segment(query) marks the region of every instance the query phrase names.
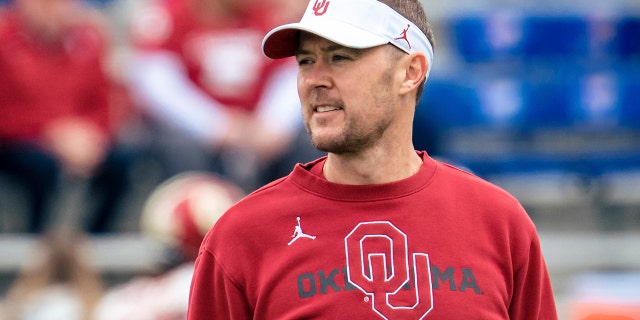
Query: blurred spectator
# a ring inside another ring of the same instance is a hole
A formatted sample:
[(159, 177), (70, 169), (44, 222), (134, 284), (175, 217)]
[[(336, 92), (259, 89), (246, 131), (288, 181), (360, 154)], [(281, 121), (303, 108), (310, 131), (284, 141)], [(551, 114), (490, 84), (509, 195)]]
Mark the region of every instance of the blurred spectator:
[(51, 203), (61, 181), (89, 181), (91, 198), (96, 210), (90, 213), (87, 229), (92, 232), (107, 231), (110, 219), (125, 189), (128, 155), (118, 148), (113, 134), (118, 127), (110, 105), (114, 86), (104, 68), (109, 47), (106, 24), (101, 15), (78, 0), (12, 0), (0, 13), (0, 111), (3, 115), (0, 119), (0, 172), (7, 173), (25, 186), (28, 193), (30, 207), (27, 227), (29, 232), (41, 232), (46, 226)]
[(238, 184), (248, 191), (263, 183), (260, 173), (269, 172), (268, 168), (281, 159), (291, 147), (302, 127), (299, 105), (296, 95), (296, 68), (294, 60), (276, 61), (266, 59), (260, 50), (262, 37), (273, 26), (285, 20), (293, 21), (298, 19), (306, 5), (303, 0), (285, 2), (281, 0), (169, 0), (165, 1), (153, 1), (133, 17), (131, 36), (135, 49), (129, 75), (131, 92), (150, 120), (149, 125), (154, 133), (156, 158), (163, 159), (168, 176), (190, 170), (203, 170), (220, 174)]
[(102, 282), (98, 274), (88, 262), (87, 241), (83, 235), (70, 229), (57, 229), (47, 233), (38, 241), (33, 261), (25, 266), (9, 289), (2, 310), (0, 319), (9, 320), (89, 320), (97, 303), (102, 295)]
[(206, 233), (226, 210), (244, 195), (241, 189), (232, 183), (216, 175), (202, 172), (185, 172), (170, 179), (158, 186), (150, 195), (144, 205), (141, 221), (141, 233), (162, 243), (170, 250), (165, 261), (161, 261), (157, 275), (142, 275), (126, 283), (117, 286), (107, 291), (96, 310), (95, 320), (111, 320), (115, 319), (126, 320), (185, 320), (186, 316), (190, 284), (199, 247)]

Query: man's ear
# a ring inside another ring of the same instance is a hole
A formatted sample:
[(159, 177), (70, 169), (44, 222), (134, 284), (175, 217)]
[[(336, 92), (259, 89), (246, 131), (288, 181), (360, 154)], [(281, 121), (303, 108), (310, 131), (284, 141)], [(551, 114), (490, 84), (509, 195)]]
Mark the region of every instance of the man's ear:
[(400, 93), (404, 94), (416, 89), (423, 81), (425, 79), (429, 66), (426, 56), (420, 52), (414, 52), (406, 57), (405, 72), (405, 76), (402, 84)]

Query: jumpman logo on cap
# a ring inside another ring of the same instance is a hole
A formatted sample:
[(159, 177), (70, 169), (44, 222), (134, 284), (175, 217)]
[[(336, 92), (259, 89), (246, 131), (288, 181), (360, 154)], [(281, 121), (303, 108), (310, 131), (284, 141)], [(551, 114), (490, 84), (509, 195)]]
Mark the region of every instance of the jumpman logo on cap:
[(409, 47), (409, 49), (411, 49), (411, 45), (407, 37), (407, 33), (411, 25), (408, 24), (406, 29), (405, 30), (404, 28), (399, 37), (394, 38), (394, 40), (405, 40), (407, 43)]
[(308, 238), (313, 240), (317, 237), (303, 233), (300, 222), (300, 217), (297, 217), (297, 225), (294, 230), (294, 234), (290, 237), (293, 238), (288, 244), (289, 246), (294, 242), (301, 238)]

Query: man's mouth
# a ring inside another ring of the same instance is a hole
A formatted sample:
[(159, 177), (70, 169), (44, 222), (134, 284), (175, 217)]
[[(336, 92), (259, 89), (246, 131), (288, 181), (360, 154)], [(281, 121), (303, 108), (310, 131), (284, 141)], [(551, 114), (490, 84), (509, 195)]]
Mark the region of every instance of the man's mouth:
[(320, 106), (315, 109), (316, 112), (321, 113), (333, 111), (339, 110), (343, 109), (341, 107), (333, 106)]

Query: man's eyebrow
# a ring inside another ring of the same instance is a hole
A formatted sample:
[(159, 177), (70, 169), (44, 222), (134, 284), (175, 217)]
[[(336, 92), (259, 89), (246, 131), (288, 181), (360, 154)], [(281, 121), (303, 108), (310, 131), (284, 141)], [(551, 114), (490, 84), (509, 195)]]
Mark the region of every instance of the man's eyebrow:
[(298, 49), (294, 52), (294, 56), (296, 56), (309, 54), (311, 53), (307, 50), (302, 49)]
[[(343, 50), (348, 52), (351, 54), (355, 55), (359, 55), (361, 54), (363, 50), (359, 49), (352, 48), (346, 47), (342, 45), (336, 44), (329, 44), (331, 45), (324, 46), (319, 49), (324, 53), (335, 52), (333, 51)], [(301, 55), (310, 54), (312, 53), (308, 50), (307, 50), (300, 48), (295, 51), (295, 56)]]

